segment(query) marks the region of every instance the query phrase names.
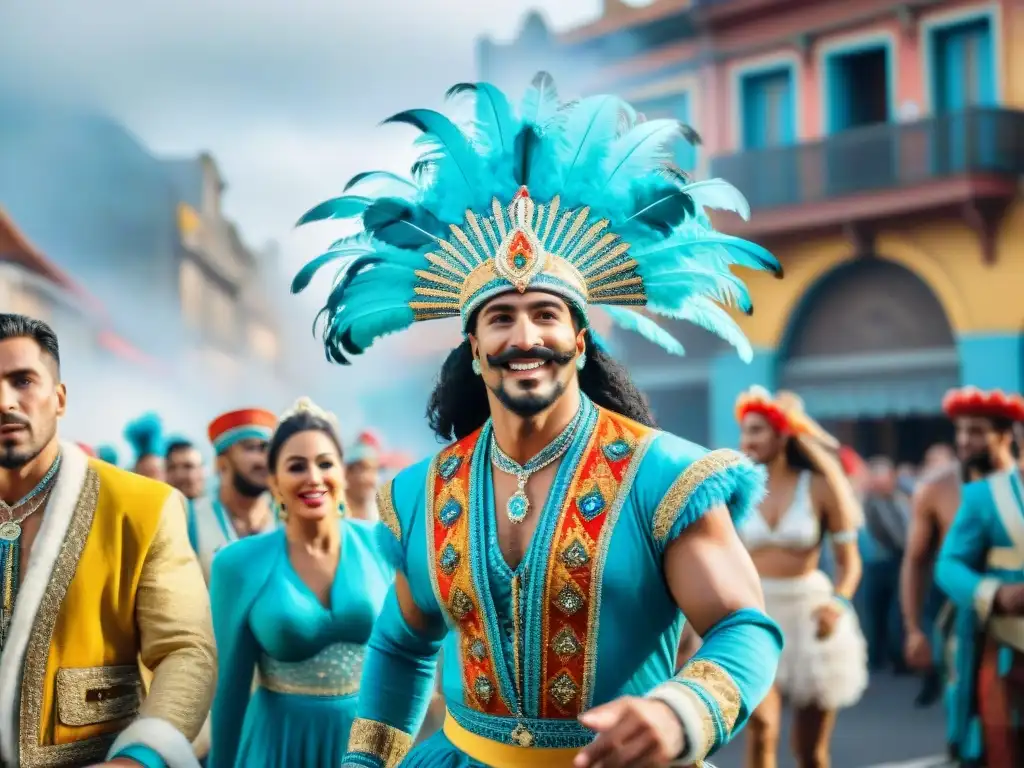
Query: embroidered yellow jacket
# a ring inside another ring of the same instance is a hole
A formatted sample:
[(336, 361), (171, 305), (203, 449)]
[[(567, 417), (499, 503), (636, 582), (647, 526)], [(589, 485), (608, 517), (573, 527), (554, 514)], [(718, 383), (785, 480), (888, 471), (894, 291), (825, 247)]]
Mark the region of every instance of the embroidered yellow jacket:
[[(63, 444), (63, 463), (30, 556), (30, 562), (16, 601), (10, 632), (0, 660), (0, 763), (9, 768), (62, 767), (100, 762), (129, 748), (155, 753), (170, 766), (197, 765), (190, 744), (207, 716), (215, 684), (216, 664), (208, 597), (201, 569), (187, 540), (184, 499), (168, 486), (90, 459), (75, 445)], [(154, 672), (148, 694), (144, 696), (139, 661)]]

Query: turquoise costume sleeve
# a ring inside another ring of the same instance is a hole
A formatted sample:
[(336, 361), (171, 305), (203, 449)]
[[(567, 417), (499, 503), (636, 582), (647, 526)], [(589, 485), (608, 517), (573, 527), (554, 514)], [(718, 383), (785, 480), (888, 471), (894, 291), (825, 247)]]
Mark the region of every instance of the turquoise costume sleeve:
[(428, 638), (408, 625), (403, 616), (393, 587), (387, 597), (381, 614), (376, 621), (365, 658), (356, 720), (353, 724), (344, 765), (380, 768), (398, 764), (408, 750), (425, 717), (433, 692), (438, 653), (442, 640)]
[[(377, 768), (396, 766), (404, 759), (424, 719), (433, 693), (437, 661), (445, 630), (439, 618), (437, 632), (422, 633), (411, 627), (404, 618), (394, 586), (385, 600), (383, 609), (374, 626), (365, 657), (356, 719), (352, 727), (344, 765)], [(404, 471), (380, 489), (378, 500), (381, 521), (377, 530), (379, 546), (390, 564), (408, 578), (414, 602), (419, 606), (420, 602), (416, 600), (418, 566), (415, 557), (410, 555), (410, 537), (422, 533), (422, 524), (416, 522), (418, 512), (424, 508), (423, 493), (428, 461)]]
[(782, 632), (773, 620), (757, 609), (745, 608), (729, 615), (705, 633), (702, 647), (671, 680), (655, 688), (649, 695), (665, 702), (674, 710), (682, 723), (687, 737), (685, 751), (678, 761), (679, 766), (697, 764), (728, 742), (740, 731), (772, 686), (783, 646)]
[(166, 768), (167, 765), (159, 753), (150, 747), (140, 744), (138, 745), (131, 745), (121, 750), (109, 758), (111, 760), (124, 759), (131, 760), (141, 765), (145, 768)]
[(961, 506), (941, 547), (935, 570), (936, 582), (960, 609), (974, 612), (982, 622), (986, 621), (991, 613), (1000, 580), (984, 576), (986, 554), (992, 545), (990, 540), (991, 522), (988, 518), (988, 505), (985, 498), (987, 483), (980, 481), (963, 487)]
[(242, 541), (223, 549), (215, 556), (212, 564), (210, 586), (214, 633), (218, 652), (218, 679), (211, 715), (211, 745), (208, 762), (212, 766), (234, 767), (240, 741), (245, 714), (249, 702), (258, 655), (258, 646), (247, 621), (253, 593), (251, 579), (260, 577), (251, 568), (248, 541)]

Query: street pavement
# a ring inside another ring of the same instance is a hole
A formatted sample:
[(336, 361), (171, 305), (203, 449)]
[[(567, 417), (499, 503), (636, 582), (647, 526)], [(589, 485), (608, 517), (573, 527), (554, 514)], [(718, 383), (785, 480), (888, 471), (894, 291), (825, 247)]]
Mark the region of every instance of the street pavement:
[[(856, 706), (840, 713), (832, 744), (832, 768), (924, 768), (943, 764), (944, 734), (943, 716), (940, 704), (925, 710), (915, 708), (913, 704), (919, 685), (918, 679), (911, 677), (895, 677), (885, 673), (874, 673), (864, 698)], [(741, 733), (736, 741), (711, 758), (717, 768), (744, 768), (744, 737)], [(787, 715), (780, 744), (779, 768), (796, 768), (796, 764), (789, 751), (789, 719)]]

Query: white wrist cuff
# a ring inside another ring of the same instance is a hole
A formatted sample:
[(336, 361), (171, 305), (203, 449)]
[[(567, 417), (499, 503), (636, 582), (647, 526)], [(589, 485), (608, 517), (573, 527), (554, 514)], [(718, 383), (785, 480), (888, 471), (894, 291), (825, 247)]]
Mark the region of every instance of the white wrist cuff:
[(675, 766), (691, 766), (705, 757), (713, 743), (714, 733), (710, 731), (710, 720), (707, 708), (698, 696), (687, 686), (671, 680), (654, 688), (646, 697), (661, 701), (670, 707), (676, 715), (682, 725), (684, 738), (684, 752), (670, 765)]

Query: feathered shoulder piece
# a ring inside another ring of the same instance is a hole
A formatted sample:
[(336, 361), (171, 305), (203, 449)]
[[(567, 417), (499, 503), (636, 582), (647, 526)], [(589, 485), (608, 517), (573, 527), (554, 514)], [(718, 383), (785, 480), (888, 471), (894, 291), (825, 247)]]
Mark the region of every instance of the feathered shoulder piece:
[(137, 461), (146, 456), (161, 456), (164, 451), (163, 426), (161, 418), (155, 412), (149, 412), (141, 416), (127, 425), (124, 432), (124, 437), (135, 453)]
[(302, 269), (292, 283), (293, 292), (304, 290), (317, 270), (334, 261), (341, 265), (321, 315), (327, 357), (341, 363), (366, 350), (377, 338), (423, 320), (460, 316), (465, 331), (476, 310), (492, 297), (510, 291), (544, 290), (563, 297), (585, 321), (587, 306), (600, 304), (619, 325), (638, 331), (673, 353), (683, 353), (679, 343), (638, 309), (643, 307), (662, 316), (692, 321), (728, 339), (749, 360), (750, 345), (722, 305), (753, 310), (747, 288), (730, 270), (734, 265), (781, 274), (779, 262), (760, 246), (713, 231), (705, 209), (729, 209), (747, 218), (749, 207), (741, 194), (724, 180), (693, 181), (671, 164), (671, 147), (677, 140), (699, 141), (690, 129), (674, 120), (644, 120), (632, 107), (614, 96), (594, 96), (567, 105), (560, 102), (550, 75), (538, 74), (517, 109), (502, 91), (486, 83), (455, 85), (448, 96), (472, 99), (473, 119), (463, 126), (435, 111), (418, 109), (402, 112), (383, 122), (412, 125), (422, 133), (415, 143), (424, 148), (408, 179), (383, 171), (361, 173), (350, 180), (343, 195), (322, 203), (303, 215), (298, 224), (331, 219), (361, 219), (362, 232), (338, 241)]
[(1014, 394), (1008, 394), (999, 389), (984, 391), (973, 386), (951, 389), (945, 396), (942, 404), (944, 413), (951, 419), (967, 416), (1005, 419), (1011, 422), (1024, 422), (1024, 397)]

